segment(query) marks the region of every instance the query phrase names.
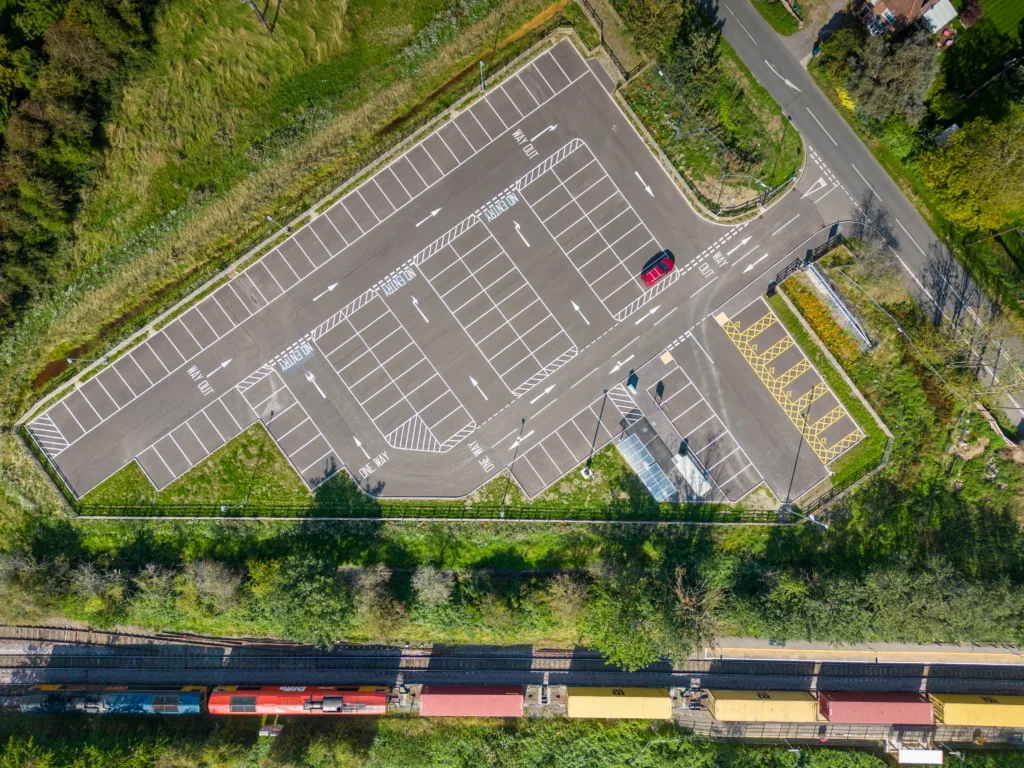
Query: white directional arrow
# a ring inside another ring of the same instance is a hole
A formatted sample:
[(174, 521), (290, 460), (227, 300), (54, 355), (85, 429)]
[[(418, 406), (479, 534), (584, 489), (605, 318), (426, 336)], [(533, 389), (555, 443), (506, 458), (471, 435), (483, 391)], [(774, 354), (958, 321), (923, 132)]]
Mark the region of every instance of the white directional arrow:
[(206, 375), (206, 378), (209, 378), (217, 372), (223, 369), (230, 363), (233, 358), (229, 358), (223, 362), (216, 368), (211, 372)]
[(314, 297), (313, 302), (317, 301), (318, 299), (331, 292), (337, 287), (338, 283), (335, 283), (330, 285), (321, 293)]
[(523, 441), (535, 433), (533, 429), (515, 440), (508, 448), (508, 450), (512, 450), (516, 448)]
[(748, 242), (753, 236), (748, 236), (737, 244), (733, 249), (729, 250), (726, 254), (726, 256), (731, 256), (734, 252), (738, 250)]
[(355, 443), (358, 448), (363, 452), (365, 457), (369, 460), (371, 458), (363, 446), (360, 440), (356, 437), (354, 437)]
[(796, 85), (786, 78), (773, 67), (770, 62), (765, 59), (766, 65), (781, 79), (782, 79), (787, 86), (799, 92), (803, 92)]
[(554, 385), (551, 385), (546, 388), (537, 396), (530, 401), (530, 405), (534, 404), (543, 397), (554, 389)]
[(819, 191), (825, 187), (827, 183), (823, 177), (819, 177), (806, 192), (802, 195), (800, 199), (803, 199), (810, 195)]
[(480, 393), (486, 401), (490, 399), (487, 396), (483, 391), (480, 386), (478, 382), (474, 377), (470, 376), (469, 378), (472, 386), (476, 388)]
[(416, 297), (412, 297), (412, 303), (414, 307), (421, 316), (424, 321), (429, 324), (429, 320), (419, 306), (418, 301)]
[(572, 300), (571, 303), (573, 310), (580, 314), (582, 318), (589, 327), (590, 322), (582, 312), (581, 308)]
[(305, 371), (305, 377), (316, 389), (322, 398), (326, 399), (326, 395), (315, 381), (315, 378), (313, 373), (309, 371)]
[(557, 124), (553, 124), (548, 126), (542, 130), (529, 141), (534, 142), (541, 136), (548, 132), (554, 131), (557, 127)]
[(415, 226), (418, 227), (427, 222), (434, 217), (439, 213), (441, 208), (432, 210), (430, 214), (416, 224)]
[(651, 188), (646, 183), (641, 176), (637, 170), (634, 173), (649, 195), (653, 197), (654, 194)]
[(756, 260), (745, 268), (742, 272), (746, 273), (750, 271), (759, 263), (768, 257), (769, 253), (765, 253), (764, 255)]
[(649, 311), (633, 324), (638, 325), (646, 319), (653, 315), (660, 309), (660, 305), (656, 305), (648, 310)]
[(530, 247), (529, 243), (521, 232), (519, 223), (513, 220), (515, 230), (526, 246), (526, 247)]
[(610, 373), (614, 373), (621, 369), (623, 366), (635, 357), (635, 355), (630, 355), (630, 356), (621, 361), (617, 361)]

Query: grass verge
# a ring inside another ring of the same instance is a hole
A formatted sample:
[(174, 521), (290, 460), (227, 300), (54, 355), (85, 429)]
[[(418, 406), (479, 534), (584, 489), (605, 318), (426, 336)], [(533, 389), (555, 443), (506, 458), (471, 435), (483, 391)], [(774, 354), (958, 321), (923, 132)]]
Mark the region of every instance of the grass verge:
[(809, 333), (781, 296), (777, 294), (768, 298), (768, 303), (811, 363), (815, 366), (850, 415), (866, 435), (864, 439), (833, 462), (831, 468), (834, 474), (830, 481), (834, 487), (843, 485), (878, 466), (884, 455), (887, 437), (853, 389), (824, 353), (819, 345), (819, 341)]
[(784, 36), (789, 36), (799, 31), (800, 27), (798, 20), (791, 15), (780, 0), (750, 0), (751, 4), (772, 28), (777, 33)]

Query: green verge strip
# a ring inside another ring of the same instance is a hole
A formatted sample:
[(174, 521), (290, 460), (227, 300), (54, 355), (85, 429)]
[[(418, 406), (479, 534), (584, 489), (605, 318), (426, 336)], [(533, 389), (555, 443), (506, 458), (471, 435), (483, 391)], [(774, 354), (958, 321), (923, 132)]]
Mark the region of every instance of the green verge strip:
[(750, 0), (751, 4), (772, 28), (777, 33), (784, 36), (790, 36), (800, 30), (800, 22), (791, 15), (781, 0), (776, 0), (772, 2), (768, 0)]
[(878, 466), (883, 460), (888, 438), (873, 416), (823, 350), (818, 340), (811, 335), (780, 293), (768, 298), (768, 303), (806, 356), (814, 365), (859, 427), (865, 432), (866, 437), (832, 463), (833, 476), (831, 482), (833, 487), (845, 486)]

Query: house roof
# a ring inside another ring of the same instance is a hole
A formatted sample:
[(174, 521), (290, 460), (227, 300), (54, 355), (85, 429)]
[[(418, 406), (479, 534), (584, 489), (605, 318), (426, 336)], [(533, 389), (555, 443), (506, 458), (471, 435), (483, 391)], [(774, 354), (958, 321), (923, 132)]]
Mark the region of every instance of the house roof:
[(957, 12), (952, 5), (949, 0), (939, 0), (923, 14), (923, 19), (930, 32), (936, 33), (958, 16)]
[(876, 0), (872, 8), (874, 15), (884, 18), (883, 14), (887, 9), (896, 19), (896, 24), (906, 24), (914, 21), (937, 4), (944, 2), (948, 4), (948, 0)]

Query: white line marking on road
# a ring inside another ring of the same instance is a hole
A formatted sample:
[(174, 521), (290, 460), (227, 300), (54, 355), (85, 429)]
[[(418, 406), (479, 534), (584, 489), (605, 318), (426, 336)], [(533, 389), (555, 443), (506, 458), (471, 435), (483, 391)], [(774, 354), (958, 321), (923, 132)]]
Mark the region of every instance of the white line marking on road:
[(518, 430), (516, 429), (512, 429), (509, 433), (495, 441), (499, 443), (504, 441), (509, 437), (510, 437), (515, 434)]
[(531, 430), (515, 440), (512, 445), (508, 446), (508, 450), (513, 450), (526, 439), (532, 435), (533, 435), (535, 430)]
[(801, 200), (823, 189), (828, 184), (823, 177), (819, 177), (805, 193), (801, 196)]
[(644, 180), (641, 176), (638, 171), (634, 171), (636, 176), (648, 194), (652, 197), (654, 197), (654, 194), (651, 188)]
[(635, 321), (634, 325), (638, 325), (646, 319), (653, 315), (660, 309), (660, 305), (656, 305), (651, 308), (642, 316), (636, 321)]
[(927, 256), (926, 252), (922, 249), (915, 239), (911, 236), (909, 232), (902, 224), (899, 220), (894, 218), (896, 222), (907, 235), (922, 255)]
[(780, 232), (784, 229), (790, 224), (798, 218), (799, 218), (800, 214), (797, 214), (781, 226), (774, 232), (773, 232), (771, 236), (774, 236)]
[(656, 326), (666, 319), (676, 311), (680, 307), (676, 306), (671, 309), (666, 315), (658, 319), (653, 325)]
[(738, 243), (735, 247), (730, 250), (726, 252), (726, 256), (731, 256), (734, 252), (738, 250), (748, 242), (753, 236), (748, 236)]
[(417, 297), (412, 297), (412, 303), (414, 307), (420, 315), (425, 322), (429, 324), (429, 320), (419, 306)]
[(785, 77), (777, 70), (774, 67), (766, 58), (765, 63), (771, 70), (771, 71), (784, 81), (785, 85), (798, 92), (798, 93), (802, 93), (801, 89), (796, 86), (795, 84)]
[(358, 437), (354, 437), (355, 444), (363, 453), (365, 457), (369, 460), (371, 458), (362, 444)]
[(739, 25), (755, 45), (759, 45), (755, 39), (747, 29), (731, 11), (727, 7), (726, 9), (733, 17)]
[(851, 162), (851, 166), (853, 169), (864, 182), (870, 191), (882, 202), (882, 199), (859, 170)]
[(542, 391), (539, 395), (530, 400), (530, 405), (534, 404), (542, 398), (551, 391), (552, 391), (555, 385), (550, 385)]
[(690, 296), (691, 300), (693, 298), (702, 291), (718, 279), (718, 275), (717, 275), (702, 286)]
[(571, 300), (571, 303), (573, 310), (580, 314), (581, 318), (585, 321), (586, 325), (590, 326), (590, 321), (586, 317), (577, 303)]
[(769, 253), (766, 253), (753, 262), (744, 269), (742, 273), (746, 273), (750, 271), (758, 264), (769, 256)]
[(542, 130), (532, 138), (530, 140), (531, 143), (534, 142), (547, 132), (553, 131), (557, 128), (557, 124), (553, 124), (548, 126)]
[(623, 365), (624, 365), (630, 361), (635, 357), (635, 354), (632, 354), (621, 361), (617, 361), (615, 365), (609, 373), (611, 374), (616, 372), (621, 369)]
[(833, 191), (841, 185), (839, 183), (835, 183), (833, 187), (828, 190), (827, 192), (817, 199), (813, 201), (815, 205), (819, 203)]
[(825, 134), (832, 142), (836, 147), (838, 144), (821, 123), (812, 113), (809, 108), (806, 108), (810, 115), (821, 128)]
[(744, 258), (752, 253), (757, 250), (758, 246), (756, 243), (755, 246), (745, 253), (735, 259), (733, 263), (735, 265), (739, 263)]
[(598, 368), (596, 366), (595, 368), (586, 374), (585, 374), (578, 380), (570, 386), (570, 389), (574, 388), (584, 380), (593, 374), (597, 372)]
[(700, 343), (692, 333), (688, 331), (685, 335), (694, 341), (694, 342), (709, 361), (714, 365), (714, 361), (709, 354)]
[(536, 412), (531, 418), (534, 418), (540, 415), (540, 413), (552, 405), (557, 401), (557, 397), (552, 400)]

